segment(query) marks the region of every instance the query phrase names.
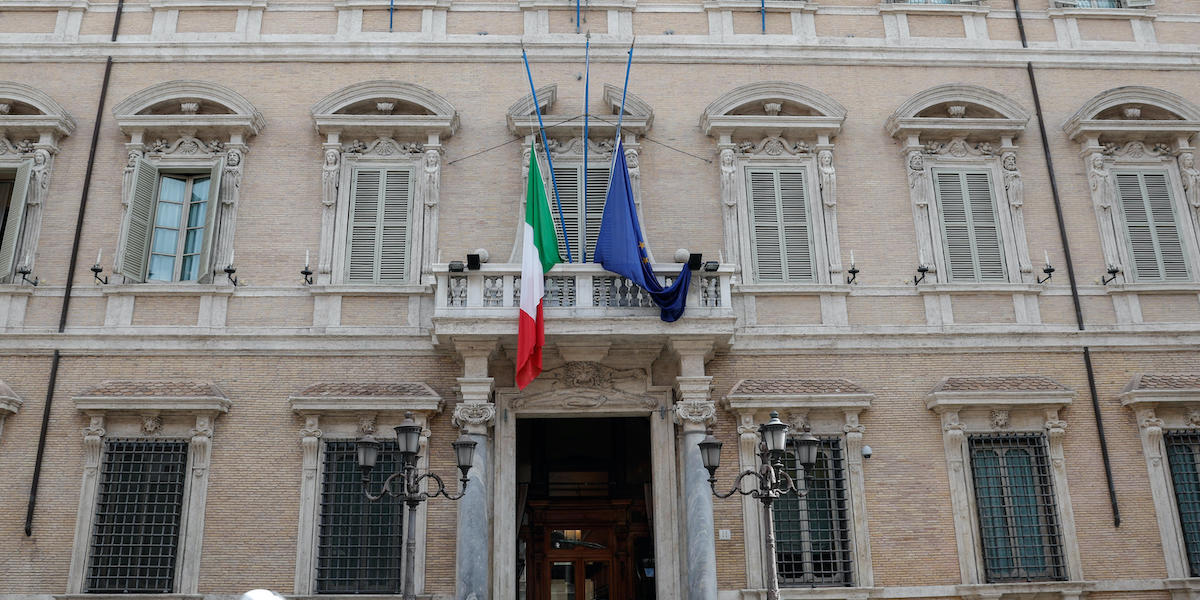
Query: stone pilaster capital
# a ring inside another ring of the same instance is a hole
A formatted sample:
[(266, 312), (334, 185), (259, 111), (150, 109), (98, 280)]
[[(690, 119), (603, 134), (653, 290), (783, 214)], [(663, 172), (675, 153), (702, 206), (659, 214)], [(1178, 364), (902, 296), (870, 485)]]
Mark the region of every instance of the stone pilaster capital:
[(687, 429), (705, 428), (716, 421), (716, 407), (714, 402), (699, 400), (686, 400), (676, 403), (674, 407), (677, 420)]
[(486, 434), (488, 428), (495, 419), (495, 405), (488, 402), (461, 402), (455, 406), (452, 418), (453, 425), (469, 434)]
[(494, 385), (494, 378), (488, 377), (459, 377), (457, 380), (461, 397), (464, 402), (486, 402), (491, 399), (491, 395)]

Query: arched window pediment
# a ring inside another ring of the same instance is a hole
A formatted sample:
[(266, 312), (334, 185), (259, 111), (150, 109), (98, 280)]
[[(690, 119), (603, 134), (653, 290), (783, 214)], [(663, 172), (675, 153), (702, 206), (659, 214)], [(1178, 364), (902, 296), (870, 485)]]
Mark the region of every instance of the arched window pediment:
[(897, 138), (929, 136), (945, 137), (1014, 138), (1024, 131), (1031, 116), (1019, 104), (998, 92), (979, 86), (968, 84), (946, 84), (925, 90), (909, 98), (888, 118), (885, 128), (889, 135)]
[(265, 119), (251, 103), (238, 93), (216, 83), (188, 80), (177, 80), (154, 85), (135, 93), (113, 107), (113, 113), (122, 132), (131, 136), (143, 135), (147, 132), (167, 133), (174, 137), (187, 132), (201, 132), (222, 137), (246, 137), (257, 135), (265, 125)]
[(457, 111), (446, 99), (429, 89), (410, 83), (385, 80), (375, 80), (355, 84), (341, 89), (325, 97), (311, 109), (319, 133), (326, 135), (333, 133), (349, 136), (388, 137), (397, 136), (425, 140), (426, 136), (451, 137), (460, 125)]
[(1072, 140), (1106, 137), (1108, 141), (1117, 141), (1158, 137), (1175, 137), (1182, 135), (1186, 138), (1200, 131), (1200, 108), (1184, 98), (1171, 92), (1155, 88), (1140, 86), (1125, 86), (1104, 91), (1087, 101), (1062, 127)]
[(700, 125), (705, 134), (731, 138), (761, 139), (767, 137), (791, 134), (795, 137), (834, 136), (839, 132), (847, 110), (834, 99), (814, 89), (790, 82), (766, 81), (741, 86), (723, 95), (710, 104), (702, 114)]
[(48, 95), (37, 89), (21, 83), (0, 81), (0, 130), (14, 142), (29, 138), (44, 144), (56, 145), (58, 139), (72, 134), (76, 126), (76, 122), (66, 110)]
[[(538, 104), (548, 137), (576, 136), (582, 126), (582, 118), (572, 119), (568, 122), (562, 122), (565, 115), (553, 115), (552, 111), (557, 100), (557, 84), (550, 84), (536, 90)], [(622, 101), (622, 87), (604, 83), (602, 101), (608, 113), (592, 112), (589, 127), (589, 136), (610, 137), (614, 135)], [(538, 131), (539, 124), (532, 94), (524, 96), (509, 106), (506, 116), (509, 132), (516, 136), (523, 136)], [(651, 127), (653, 120), (653, 109), (650, 103), (629, 91), (625, 96), (625, 113), (621, 123), (623, 131), (642, 135)]]

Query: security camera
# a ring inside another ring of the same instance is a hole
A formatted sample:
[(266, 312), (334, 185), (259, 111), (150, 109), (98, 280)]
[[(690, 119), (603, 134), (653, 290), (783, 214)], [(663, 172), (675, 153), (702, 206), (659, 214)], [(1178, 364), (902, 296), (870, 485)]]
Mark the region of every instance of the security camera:
[(867, 459), (871, 458), (873, 452), (872, 448), (868, 445), (864, 445), (861, 452), (863, 457)]

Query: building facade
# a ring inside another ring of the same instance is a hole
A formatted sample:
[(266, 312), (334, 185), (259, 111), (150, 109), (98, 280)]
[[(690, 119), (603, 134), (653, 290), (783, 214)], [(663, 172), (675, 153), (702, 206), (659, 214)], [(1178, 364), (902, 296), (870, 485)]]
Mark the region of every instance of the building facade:
[[(817, 463), (796, 480), (807, 493), (773, 505), (782, 598), (1154, 600), (1200, 599), (1200, 121), (1200, 6), (1190, 0), (713, 1), (157, 0), (4, 0), (0, 15), (0, 600), (127, 595), (218, 599), (265, 587), (292, 597), (401, 594), (407, 558), (419, 596), (462, 599), (766, 599), (766, 518), (757, 499), (714, 497), (696, 445), (709, 432), (724, 443), (717, 492), (757, 462), (757, 428), (772, 413), (820, 438)], [(525, 190), (540, 114), (549, 142), (561, 263), (546, 274), (546, 371), (523, 391), (513, 384)], [(683, 319), (666, 324), (641, 290), (591, 262), (619, 123), (640, 220), (656, 272), (673, 279), (689, 255), (701, 254)], [(369, 433), (382, 440), (375, 489), (399, 461), (393, 428), (410, 412), (423, 429), (420, 465), (459, 490), (451, 442), (463, 434), (478, 442), (464, 498), (427, 500), (409, 517), (399, 502), (364, 500), (354, 441)], [(590, 41), (590, 96), (584, 96), (584, 41)], [(535, 94), (520, 60), (527, 50)]]

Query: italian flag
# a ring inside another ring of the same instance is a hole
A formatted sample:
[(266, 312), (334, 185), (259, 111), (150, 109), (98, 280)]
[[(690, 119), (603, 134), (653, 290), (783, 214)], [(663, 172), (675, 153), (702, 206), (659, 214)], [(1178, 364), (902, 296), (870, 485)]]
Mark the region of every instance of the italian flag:
[(542, 348), (545, 342), (543, 313), (544, 275), (556, 264), (562, 262), (558, 252), (556, 236), (543, 180), (540, 172), (535, 145), (531, 152), (527, 190), (525, 218), (523, 229), (523, 242), (520, 307), (518, 327), (518, 351), (515, 380), (519, 390), (524, 388), (542, 371)]

